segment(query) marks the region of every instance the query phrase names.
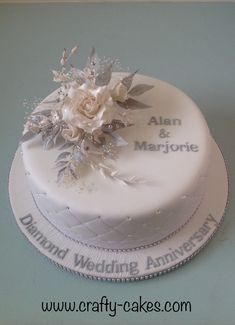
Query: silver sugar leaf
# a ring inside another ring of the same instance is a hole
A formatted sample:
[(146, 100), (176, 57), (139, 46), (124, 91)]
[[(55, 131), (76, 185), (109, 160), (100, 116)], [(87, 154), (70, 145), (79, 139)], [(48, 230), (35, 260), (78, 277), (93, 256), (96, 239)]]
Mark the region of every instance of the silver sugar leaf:
[(102, 127), (102, 131), (106, 133), (108, 133), (115, 130), (115, 125), (114, 127), (113, 123), (109, 123), (107, 124), (103, 124)]
[(87, 164), (87, 159), (86, 155), (79, 150), (76, 150), (73, 155), (74, 160), (79, 163), (84, 164), (84, 165)]
[(93, 62), (94, 62), (96, 54), (96, 52), (94, 46), (93, 46), (89, 55), (87, 59), (87, 67), (91, 65), (92, 63)]
[(141, 109), (150, 108), (151, 106), (145, 104), (132, 98), (128, 98), (124, 103), (117, 102), (118, 104), (124, 108), (129, 109)]
[(113, 138), (115, 145), (121, 147), (119, 146), (124, 146), (128, 145), (128, 141), (127, 143), (119, 134), (110, 132), (110, 134), (109, 132), (110, 136)]
[(64, 176), (65, 172), (67, 168), (68, 167), (64, 167), (58, 171), (57, 178), (57, 182), (60, 182)]
[(127, 93), (131, 96), (137, 96), (141, 95), (146, 92), (150, 90), (155, 87), (152, 85), (143, 84), (139, 84), (135, 86)]
[(101, 68), (101, 70), (97, 72), (97, 77), (96, 75), (95, 83), (96, 85), (101, 87), (106, 85), (110, 82), (112, 74), (112, 68), (113, 64), (111, 63), (110, 63), (106, 66)]
[(125, 109), (128, 109), (129, 108), (127, 104), (127, 101), (123, 102), (117, 101), (116, 103), (121, 107)]
[(54, 100), (50, 100), (44, 101), (40, 104), (53, 104), (61, 102), (60, 101), (60, 99), (58, 98)]
[(48, 120), (44, 115), (37, 113), (39, 114), (32, 114), (28, 117), (28, 121), (38, 125), (44, 126), (48, 124)]
[(74, 144), (73, 142), (66, 142), (58, 149), (61, 150), (62, 150), (70, 148), (75, 145)]
[(56, 162), (67, 157), (68, 156), (72, 154), (69, 152), (63, 152), (59, 154), (55, 162)]
[(70, 52), (70, 56), (71, 55), (77, 52), (79, 48), (78, 44), (77, 46), (73, 47)]
[(95, 70), (97, 71), (99, 67), (100, 60), (98, 56), (94, 47), (92, 47), (92, 49), (88, 57), (87, 61), (86, 68), (91, 70)]
[(21, 143), (25, 142), (31, 139), (37, 135), (37, 133), (33, 133), (32, 131), (26, 131), (28, 132), (24, 133), (21, 139)]
[(55, 135), (53, 139), (54, 145), (56, 144), (57, 140), (60, 135), (62, 131), (62, 127), (60, 126), (57, 133)]
[(80, 85), (82, 85), (86, 80), (84, 74), (84, 72), (76, 68), (72, 67), (70, 71), (70, 72), (72, 79), (76, 79), (77, 83)]
[[(102, 127), (102, 131), (105, 133), (109, 133), (117, 130), (120, 129), (132, 126), (134, 125), (133, 123), (131, 124), (132, 123), (126, 124), (124, 123), (120, 120), (114, 119), (111, 123), (107, 124), (103, 124)], [(127, 108), (126, 105), (125, 108)]]
[(93, 164), (93, 169), (97, 168), (102, 176), (105, 178), (107, 177), (116, 181), (119, 181), (121, 184), (131, 186), (131, 185), (135, 185), (144, 184), (145, 182), (145, 180), (138, 179), (136, 176), (132, 176), (126, 177), (124, 175), (120, 175), (118, 171), (119, 170), (113, 170), (112, 167), (110, 167), (104, 164), (100, 163), (98, 164)]
[(76, 172), (76, 167), (74, 166), (75, 165), (70, 163), (68, 166), (68, 169), (71, 175), (76, 179), (78, 178)]
[(66, 166), (68, 163), (68, 161), (65, 161), (61, 160), (56, 162), (56, 167), (58, 168)]
[(38, 115), (42, 115), (48, 117), (51, 115), (51, 109), (45, 109), (47, 110), (43, 110), (32, 113), (31, 115), (35, 116)]
[(133, 79), (135, 75), (138, 71), (137, 69), (136, 71), (130, 74), (122, 79), (121, 82), (127, 89), (128, 90), (129, 90), (132, 84), (133, 80)]
[(113, 127), (114, 125), (115, 131), (117, 129), (124, 128), (126, 126), (125, 123), (124, 123), (120, 120), (114, 119), (112, 122)]
[(52, 148), (55, 145), (57, 137), (60, 132), (60, 127), (56, 126), (53, 128), (52, 128), (50, 133), (49, 134), (45, 134), (43, 138), (44, 143), (43, 148), (47, 150)]
[(44, 143), (43, 146), (44, 150), (48, 150), (52, 148), (54, 144), (53, 139), (50, 137), (48, 137), (48, 139), (47, 137), (45, 141), (44, 139)]
[(48, 125), (50, 126), (45, 126), (42, 130), (41, 135), (42, 133), (42, 140), (44, 143), (51, 134), (53, 130), (53, 129), (52, 125)]

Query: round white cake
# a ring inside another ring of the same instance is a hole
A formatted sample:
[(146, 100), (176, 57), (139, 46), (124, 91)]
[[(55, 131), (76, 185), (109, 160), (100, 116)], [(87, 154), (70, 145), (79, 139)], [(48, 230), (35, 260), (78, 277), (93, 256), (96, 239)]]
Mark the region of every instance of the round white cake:
[[(156, 243), (168, 237), (184, 226), (187, 221), (193, 216), (203, 199), (210, 159), (211, 137), (205, 120), (195, 103), (183, 93), (176, 88), (166, 83), (146, 76), (136, 75), (133, 84), (149, 84), (155, 87), (137, 98), (151, 107), (147, 109), (137, 109), (132, 111), (133, 125), (119, 130), (118, 134), (126, 141), (127, 145), (119, 147), (117, 156), (112, 162), (115, 173), (138, 180), (133, 183), (123, 182), (119, 179), (107, 177), (98, 170), (85, 167), (81, 169), (78, 180), (68, 183), (57, 184), (57, 170), (52, 166), (60, 152), (59, 145), (49, 150), (43, 150), (39, 135), (26, 142), (22, 143), (22, 152), (25, 169), (32, 195), (38, 208), (44, 217), (60, 231), (72, 239), (85, 244), (107, 249), (132, 249)], [(40, 109), (47, 109), (55, 96), (55, 92), (49, 96), (44, 104), (40, 105)], [(115, 79), (120, 75), (115, 74)]]

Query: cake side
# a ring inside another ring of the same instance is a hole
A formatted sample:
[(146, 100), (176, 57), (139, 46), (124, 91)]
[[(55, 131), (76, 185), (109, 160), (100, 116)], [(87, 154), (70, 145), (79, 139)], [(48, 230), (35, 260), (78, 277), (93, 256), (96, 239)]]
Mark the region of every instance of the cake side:
[[(152, 107), (147, 110), (132, 111), (134, 125), (118, 131), (122, 138), (127, 142), (126, 146), (120, 148), (118, 155), (113, 164), (118, 172), (122, 174), (133, 175), (144, 181), (137, 185), (126, 185), (114, 180), (103, 176), (96, 170), (88, 170), (84, 167), (80, 173), (79, 181), (69, 184), (57, 184), (56, 179), (56, 170), (52, 168), (53, 163), (58, 155), (58, 146), (45, 152), (40, 144), (40, 139), (36, 137), (22, 144), (23, 159), (32, 194), (37, 205), (44, 216), (57, 228), (65, 234), (75, 240), (99, 247), (115, 249), (128, 249), (150, 244), (163, 239), (184, 225), (198, 207), (203, 197), (209, 163), (210, 147), (210, 135), (206, 122), (196, 105), (185, 95), (174, 87), (164, 82), (141, 75), (136, 75), (134, 83), (152, 84), (156, 87), (149, 92), (140, 96), (141, 101)], [(113, 78), (120, 78), (121, 74), (116, 74)], [(44, 103), (44, 109), (51, 105)], [(50, 95), (48, 102), (52, 99), (54, 95)]]

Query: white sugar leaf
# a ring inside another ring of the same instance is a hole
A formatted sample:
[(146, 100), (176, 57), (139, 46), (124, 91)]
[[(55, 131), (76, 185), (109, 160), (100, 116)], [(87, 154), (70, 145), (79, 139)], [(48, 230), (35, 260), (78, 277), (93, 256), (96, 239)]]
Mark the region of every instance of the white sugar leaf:
[(89, 165), (93, 171), (94, 169), (95, 171), (96, 167), (92, 162), (89, 162)]
[(129, 184), (123, 179), (118, 179), (120, 178), (116, 179), (122, 184), (126, 186)]
[(57, 76), (61, 73), (59, 71), (55, 70), (51, 69), (53, 70), (51, 70), (54, 76), (57, 77), (59, 77)]
[[(54, 77), (53, 76), (53, 81), (61, 83), (62, 82), (68, 81), (69, 79), (68, 80), (68, 75), (64, 72), (66, 71), (60, 71), (52, 70), (53, 75)], [(64, 59), (62, 58), (60, 62), (62, 64), (60, 65), (65, 65), (66, 63)]]
[(65, 48), (62, 53), (62, 57), (60, 61), (60, 63), (63, 67), (67, 62), (68, 56), (67, 50)]
[(110, 170), (110, 168), (104, 164), (103, 163), (99, 163), (98, 165), (101, 169), (102, 168), (106, 170)]
[(67, 49), (64, 49), (62, 53), (62, 57), (65, 59), (67, 59), (68, 55), (67, 53)]
[(102, 177), (106, 179), (107, 176), (106, 175), (103, 169), (101, 169), (103, 168), (99, 169), (99, 171)]
[(141, 84), (139, 84), (135, 86), (127, 93), (131, 96), (138, 96), (148, 91), (154, 87), (153, 85)]
[(114, 170), (116, 171), (111, 172), (111, 176), (114, 177), (117, 175), (118, 171)]
[(61, 58), (60, 63), (63, 67), (64, 66), (66, 62), (67, 61), (63, 58)]
[(76, 46), (74, 47), (73, 47), (70, 53), (73, 54), (77, 52), (79, 47), (80, 46)]
[(137, 178), (135, 177), (137, 176), (134, 176), (130, 177), (128, 181), (131, 183), (135, 182)]

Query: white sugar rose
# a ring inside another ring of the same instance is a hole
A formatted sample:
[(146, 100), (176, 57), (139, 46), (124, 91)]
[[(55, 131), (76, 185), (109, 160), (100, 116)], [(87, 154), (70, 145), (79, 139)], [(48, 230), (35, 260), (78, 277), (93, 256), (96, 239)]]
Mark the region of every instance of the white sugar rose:
[(113, 89), (112, 88), (111, 95), (114, 101), (125, 102), (127, 100), (128, 96), (128, 92), (126, 87), (120, 82), (118, 83), (117, 83)]
[(68, 128), (63, 130), (62, 132), (62, 136), (66, 141), (75, 142), (79, 141), (82, 137), (84, 132), (83, 130), (77, 127), (70, 125), (68, 125)]
[(77, 88), (71, 87), (68, 92), (68, 96), (66, 97), (65, 102), (62, 108), (63, 119), (70, 125), (78, 127), (86, 132), (91, 133), (98, 129), (105, 123), (111, 123), (116, 115), (116, 110), (115, 105), (110, 94), (109, 88), (105, 86), (101, 87), (87, 85), (83, 83), (83, 85)]

